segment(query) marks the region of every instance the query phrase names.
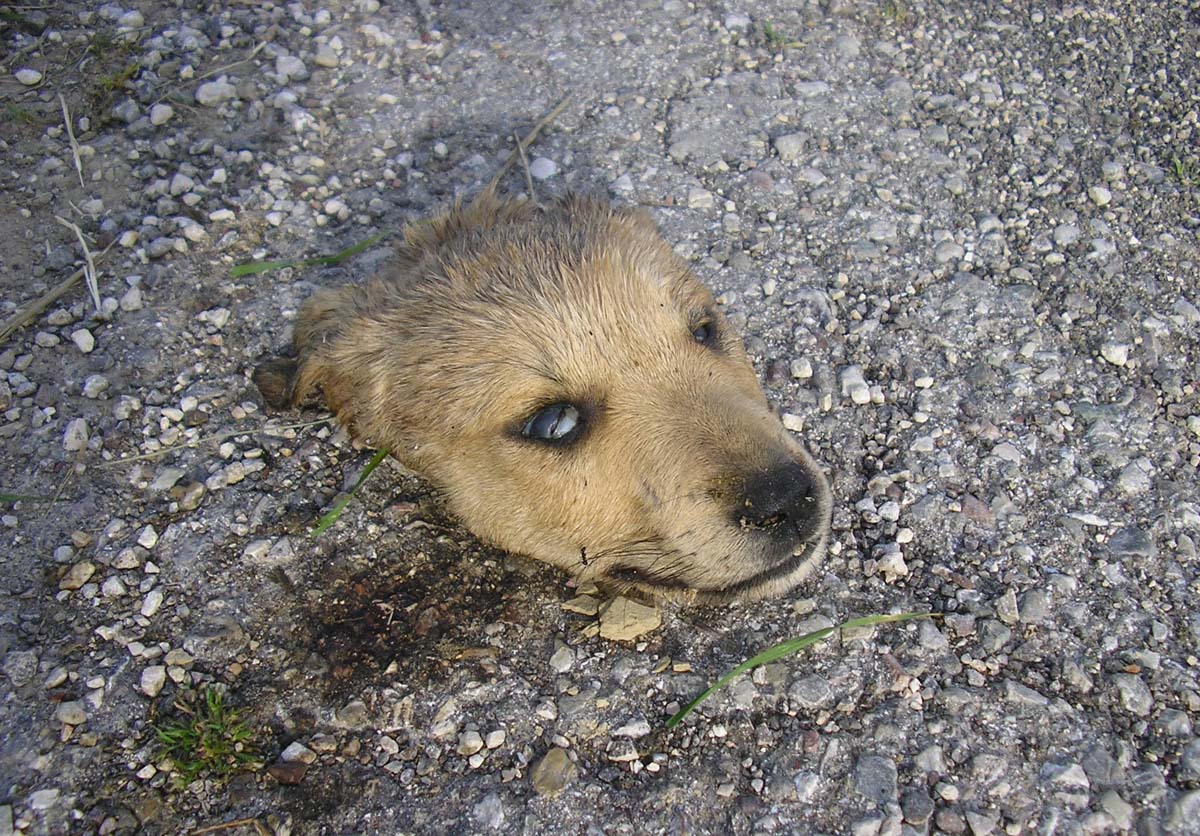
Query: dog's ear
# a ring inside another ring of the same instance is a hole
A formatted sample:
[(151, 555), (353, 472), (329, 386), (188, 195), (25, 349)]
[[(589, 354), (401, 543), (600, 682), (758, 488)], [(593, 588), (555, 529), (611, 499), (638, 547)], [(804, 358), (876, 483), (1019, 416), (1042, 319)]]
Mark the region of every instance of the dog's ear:
[(252, 379), (267, 405), (276, 410), (286, 409), (293, 405), (293, 392), (299, 365), (295, 358), (275, 357), (260, 363), (252, 372)]
[(356, 317), (364, 293), (357, 286), (318, 291), (302, 304), (295, 324), (293, 342), (294, 356), (273, 357), (259, 364), (254, 370), (252, 378), (267, 404), (274, 409), (284, 409), (301, 405), (317, 388), (321, 389), (330, 407), (338, 411), (349, 398), (355, 384), (342, 378), (349, 367), (334, 361), (343, 332)]

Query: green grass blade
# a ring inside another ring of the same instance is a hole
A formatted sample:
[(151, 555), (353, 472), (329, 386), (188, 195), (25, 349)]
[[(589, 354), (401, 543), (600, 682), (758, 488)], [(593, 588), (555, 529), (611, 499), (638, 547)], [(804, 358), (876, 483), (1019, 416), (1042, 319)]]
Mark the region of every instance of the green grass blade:
[(781, 642), (741, 663), (722, 677), (682, 708), (665, 723), (668, 729), (675, 727), (702, 702), (713, 693), (722, 688), (739, 675), (760, 666), (797, 652), (818, 643), (840, 629), (875, 625), (883, 623), (899, 622), (922, 618), (934, 617), (934, 613), (902, 613), (890, 615), (873, 615), (852, 619), (835, 626), (820, 629), (801, 636)]
[(251, 262), (238, 265), (231, 269), (231, 275), (234, 277), (239, 277), (292, 267), (302, 266), (304, 262), (296, 260), (285, 260), (283, 261)]
[(305, 259), (298, 259), (277, 261), (253, 262), (237, 265), (230, 270), (233, 277), (239, 277), (257, 274), (274, 270), (295, 267), (328, 266), (335, 265), (364, 251), (388, 235), (389, 231), (382, 231), (335, 254)]
[(303, 266), (322, 266), (335, 265), (364, 251), (388, 235), (389, 231), (382, 231), (333, 255), (307, 259), (302, 262)]
[(0, 503), (11, 504), (19, 502), (54, 502), (53, 497), (36, 495), (0, 493)]
[(319, 536), (336, 522), (347, 505), (373, 471), (390, 452), (386, 448), (377, 451), (368, 463), (352, 488), (332, 509), (321, 517), (311, 533), (314, 538)]

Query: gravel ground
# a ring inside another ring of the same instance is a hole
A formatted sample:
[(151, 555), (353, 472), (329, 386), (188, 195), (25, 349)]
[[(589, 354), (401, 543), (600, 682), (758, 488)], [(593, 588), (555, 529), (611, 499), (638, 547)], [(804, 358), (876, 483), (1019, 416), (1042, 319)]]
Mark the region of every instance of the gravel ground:
[[(590, 7), (528, 2), (61, 2), (6, 7), (0, 25), (3, 317), (11, 317), (83, 263), (72, 221), (99, 255), (99, 311), (81, 283), (0, 344), (0, 491), (59, 499), (4, 503), (0, 627), (0, 833), (176, 833), (245, 819), (228, 833), (698, 833), (1005, 834), (1200, 833), (1200, 558), (1200, 207), (1200, 3), (1175, 1), (1087, 4), (909, 2), (607, 3)], [(309, 414), (265, 415), (247, 374), (258, 356), (285, 343), (297, 304), (315, 287), (363, 278), (389, 259), (385, 242), (341, 265), (232, 277), (235, 263), (331, 253), (438, 209), (487, 182), (521, 135), (568, 90), (576, 96), (531, 153), (539, 195), (584, 189), (648, 207), (734, 317), (772, 398), (834, 476), (833, 552), (820, 575), (785, 599), (751, 607), (663, 608), (662, 626), (633, 642), (606, 641), (559, 573), (482, 547), (444, 514), (426, 484), (394, 468), (381, 468), (331, 532), (314, 541), (305, 531), (359, 475), (368, 455)], [(154, 737), (181, 695), (215, 682), (244, 714), (265, 768), (179, 788)], [(723, 671), (773, 642), (864, 613), (930, 610), (944, 618), (862, 630), (742, 678), (670, 733), (664, 719)]]

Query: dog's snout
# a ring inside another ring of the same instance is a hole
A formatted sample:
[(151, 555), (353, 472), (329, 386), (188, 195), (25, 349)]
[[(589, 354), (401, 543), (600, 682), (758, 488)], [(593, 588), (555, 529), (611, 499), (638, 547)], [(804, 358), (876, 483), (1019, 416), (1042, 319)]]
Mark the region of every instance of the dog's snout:
[(746, 480), (740, 501), (734, 510), (737, 523), (744, 529), (770, 530), (780, 528), (792, 533), (808, 527), (819, 511), (816, 494), (817, 486), (812, 475), (801, 463), (788, 461), (767, 471), (758, 473)]

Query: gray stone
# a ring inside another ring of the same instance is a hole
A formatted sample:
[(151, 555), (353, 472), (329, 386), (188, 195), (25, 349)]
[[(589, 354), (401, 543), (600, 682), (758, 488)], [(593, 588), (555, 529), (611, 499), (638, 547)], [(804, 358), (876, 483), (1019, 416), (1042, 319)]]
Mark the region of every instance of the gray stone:
[(78, 452), (87, 448), (89, 437), (89, 426), (84, 418), (75, 418), (68, 423), (63, 435), (62, 446), (66, 452)]
[(66, 701), (59, 704), (55, 711), (55, 717), (59, 722), (70, 725), (80, 725), (87, 721), (87, 715), (84, 705), (81, 701)]
[(1170, 806), (1164, 822), (1164, 828), (1167, 833), (1184, 835), (1200, 833), (1200, 790), (1193, 790), (1188, 792), (1181, 793)]
[(875, 804), (881, 805), (897, 800), (897, 767), (891, 758), (878, 755), (861, 755), (857, 761), (853, 775), (853, 785), (855, 790)]
[(904, 820), (915, 827), (922, 828), (934, 813), (934, 804), (928, 793), (924, 789), (914, 788), (905, 792), (900, 802)]
[(316, 752), (297, 741), (293, 741), (280, 753), (280, 761), (287, 763), (295, 763), (312, 764), (317, 758)]
[(811, 674), (800, 678), (793, 682), (788, 691), (789, 697), (808, 709), (816, 709), (829, 703), (833, 697), (833, 691), (828, 681), (819, 675)]
[(482, 828), (492, 830), (499, 830), (503, 827), (505, 820), (505, 815), (502, 802), (499, 795), (492, 791), (476, 804), (473, 809), (472, 815), (477, 825)]
[(1112, 817), (1114, 824), (1123, 832), (1128, 831), (1133, 827), (1134, 813), (1134, 807), (1123, 799), (1117, 792), (1110, 790), (1101, 795), (1101, 807)]
[(275, 68), (277, 74), (291, 80), (303, 80), (309, 77), (309, 72), (305, 64), (300, 58), (290, 55), (280, 55), (276, 57)]
[(30, 794), (27, 799), (27, 803), (32, 810), (40, 812), (46, 811), (55, 806), (59, 799), (60, 795), (60, 790), (56, 788), (39, 790)]
[(549, 662), (551, 668), (556, 672), (561, 674), (570, 670), (574, 663), (574, 655), (570, 648), (565, 645), (561, 645), (551, 656)]
[(777, 137), (774, 141), (775, 148), (781, 160), (785, 162), (796, 161), (803, 153), (809, 137), (803, 133), (792, 133)]
[(1157, 549), (1150, 535), (1135, 526), (1128, 526), (1121, 529), (1109, 538), (1107, 544), (1110, 551), (1117, 557), (1131, 556), (1147, 558), (1156, 558), (1158, 553)]
[(558, 173), (558, 165), (553, 161), (544, 157), (539, 157), (530, 162), (530, 176), (539, 181), (548, 179)]
[(149, 119), (151, 124), (155, 126), (161, 126), (165, 124), (173, 118), (175, 114), (174, 108), (167, 104), (159, 103), (152, 106), (149, 113)]
[(1153, 707), (1154, 703), (1150, 690), (1143, 680), (1138, 675), (1121, 673), (1114, 675), (1113, 680), (1118, 692), (1123, 707), (1128, 711), (1138, 716), (1144, 717), (1149, 715)]
[(4, 655), (2, 664), (0, 667), (15, 687), (19, 688), (29, 683), (36, 677), (38, 670), (38, 657), (36, 651), (30, 650), (26, 651), (10, 651)]
[(196, 102), (205, 106), (217, 106), (237, 96), (237, 89), (227, 81), (221, 79), (200, 84), (195, 93)]
[(1019, 613), (1021, 621), (1026, 623), (1037, 624), (1045, 623), (1048, 619), (1050, 614), (1050, 595), (1044, 590), (1036, 589), (1029, 591), (1022, 596)]
[(333, 68), (338, 66), (339, 62), (339, 58), (335, 50), (327, 44), (318, 45), (314, 58), (314, 63), (318, 66), (326, 68)]
[(108, 390), (110, 384), (108, 378), (101, 374), (93, 374), (88, 376), (85, 380), (82, 392), (85, 398), (94, 399), (99, 398), (104, 392)]

